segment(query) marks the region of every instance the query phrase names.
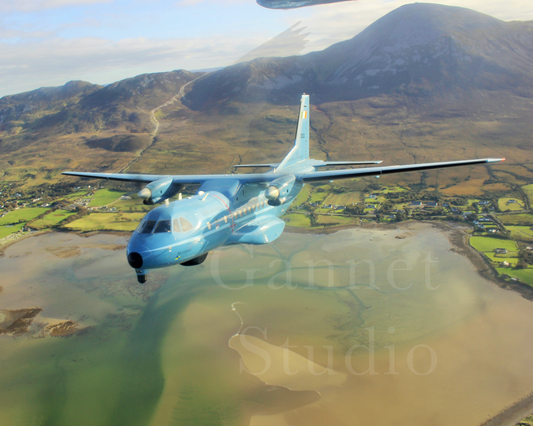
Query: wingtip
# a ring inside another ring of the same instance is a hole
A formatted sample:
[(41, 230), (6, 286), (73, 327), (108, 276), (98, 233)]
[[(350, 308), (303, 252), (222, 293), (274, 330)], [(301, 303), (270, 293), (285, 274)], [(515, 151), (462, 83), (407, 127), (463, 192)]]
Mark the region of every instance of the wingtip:
[(500, 162), (505, 161), (505, 158), (489, 158), (485, 161), (489, 163), (496, 162)]

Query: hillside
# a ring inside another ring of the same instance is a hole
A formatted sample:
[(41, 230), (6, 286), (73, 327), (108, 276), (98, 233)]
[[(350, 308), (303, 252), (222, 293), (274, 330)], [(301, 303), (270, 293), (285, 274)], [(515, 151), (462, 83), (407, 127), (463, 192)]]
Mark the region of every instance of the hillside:
[[(66, 169), (104, 171), (128, 170), (149, 173), (175, 173), (228, 172), (232, 163), (279, 160), (293, 144), (296, 109), (302, 92), (311, 94), (312, 153), (316, 158), (343, 159), (381, 159), (390, 164), (482, 157), (507, 157), (505, 165), (397, 176), (385, 180), (438, 188), (448, 195), (482, 195), (484, 191), (508, 191), (515, 185), (533, 182), (533, 160), (530, 136), (533, 132), (531, 113), (533, 101), (533, 22), (504, 22), (468, 9), (430, 4), (417, 3), (400, 7), (377, 21), (355, 37), (319, 52), (284, 58), (262, 58), (228, 67), (202, 76), (184, 71), (142, 75), (103, 87), (77, 82), (60, 88), (44, 89), (0, 99), (0, 168), (5, 174), (4, 179), (29, 186), (57, 181), (59, 172)], [(175, 102), (157, 110), (155, 116), (159, 123), (156, 138), (151, 137), (155, 127), (149, 112), (178, 95)]]

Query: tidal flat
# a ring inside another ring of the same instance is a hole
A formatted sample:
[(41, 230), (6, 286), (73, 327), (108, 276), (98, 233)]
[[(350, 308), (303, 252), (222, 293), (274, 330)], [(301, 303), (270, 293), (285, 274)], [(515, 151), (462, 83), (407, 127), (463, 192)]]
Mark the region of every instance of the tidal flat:
[[(400, 229), (374, 230), (354, 228), (327, 235), (285, 233), (273, 245), (228, 247), (211, 253), (204, 265), (195, 268), (175, 267), (152, 272), (146, 286), (139, 285), (125, 258), (126, 235), (100, 234), (85, 237), (70, 233), (50, 233), (26, 239), (7, 248), (0, 260), (3, 290), (0, 294), (0, 312), (41, 308), (24, 334), (0, 334), (0, 424), (23, 425), (293, 425), (454, 425), (477, 426), (533, 392), (532, 360), (533, 303), (480, 277), (468, 259), (457, 254), (443, 231), (427, 225), (412, 224)], [(67, 323), (71, 326), (63, 336), (50, 332)]]

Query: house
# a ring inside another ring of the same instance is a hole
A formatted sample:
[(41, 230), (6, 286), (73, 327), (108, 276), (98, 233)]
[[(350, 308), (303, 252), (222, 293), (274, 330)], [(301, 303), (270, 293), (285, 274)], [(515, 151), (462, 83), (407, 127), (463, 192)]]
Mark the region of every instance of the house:
[(436, 207), (438, 206), (438, 202), (427, 202), (426, 205), (428, 207)]
[(495, 233), (499, 232), (499, 230), (495, 228), (492, 228), (487, 231), (491, 233)]
[(442, 206), (448, 208), (449, 207), (449, 203), (443, 203)]
[(517, 203), (517, 201), (513, 199), (511, 199), (507, 201), (507, 204), (513, 203)]
[(421, 206), (422, 204), (422, 202), (420, 201), (412, 201), (410, 204), (410, 206)]
[(377, 195), (373, 194), (369, 194), (368, 196), (367, 194), (367, 198), (371, 198), (372, 199), (377, 198)]
[(496, 248), (495, 251), (496, 254), (506, 254), (508, 253), (507, 249), (503, 248)]
[(451, 211), (454, 213), (458, 213), (459, 211), (457, 208), (453, 207), (452, 206)]
[(509, 262), (505, 261), (502, 262), (498, 265), (501, 267), (508, 267), (510, 266)]
[(490, 204), (490, 201), (484, 200), (481, 201), (480, 202), (479, 200), (478, 205), (485, 206)]

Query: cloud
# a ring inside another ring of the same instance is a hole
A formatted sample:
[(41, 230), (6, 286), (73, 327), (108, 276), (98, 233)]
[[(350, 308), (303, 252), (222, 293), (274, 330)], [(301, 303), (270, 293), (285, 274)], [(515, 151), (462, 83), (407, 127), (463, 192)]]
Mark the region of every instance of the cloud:
[(74, 39), (53, 38), (36, 43), (24, 43), (20, 44), (0, 43), (0, 96), (31, 90), (43, 86), (54, 86), (61, 85), (70, 80), (85, 80), (94, 83), (105, 84), (143, 73), (167, 71), (175, 69), (204, 69), (231, 64), (265, 40), (257, 37), (250, 37), (244, 43), (242, 39), (219, 36), (202, 39), (174, 39), (156, 40), (138, 37), (113, 41), (101, 38), (93, 38), (89, 37)]
[(110, 3), (114, 0), (17, 0), (13, 1), (0, 1), (0, 12), (27, 12), (40, 11), (50, 9), (55, 9), (65, 7), (76, 7), (84, 5), (88, 5), (106, 3)]

